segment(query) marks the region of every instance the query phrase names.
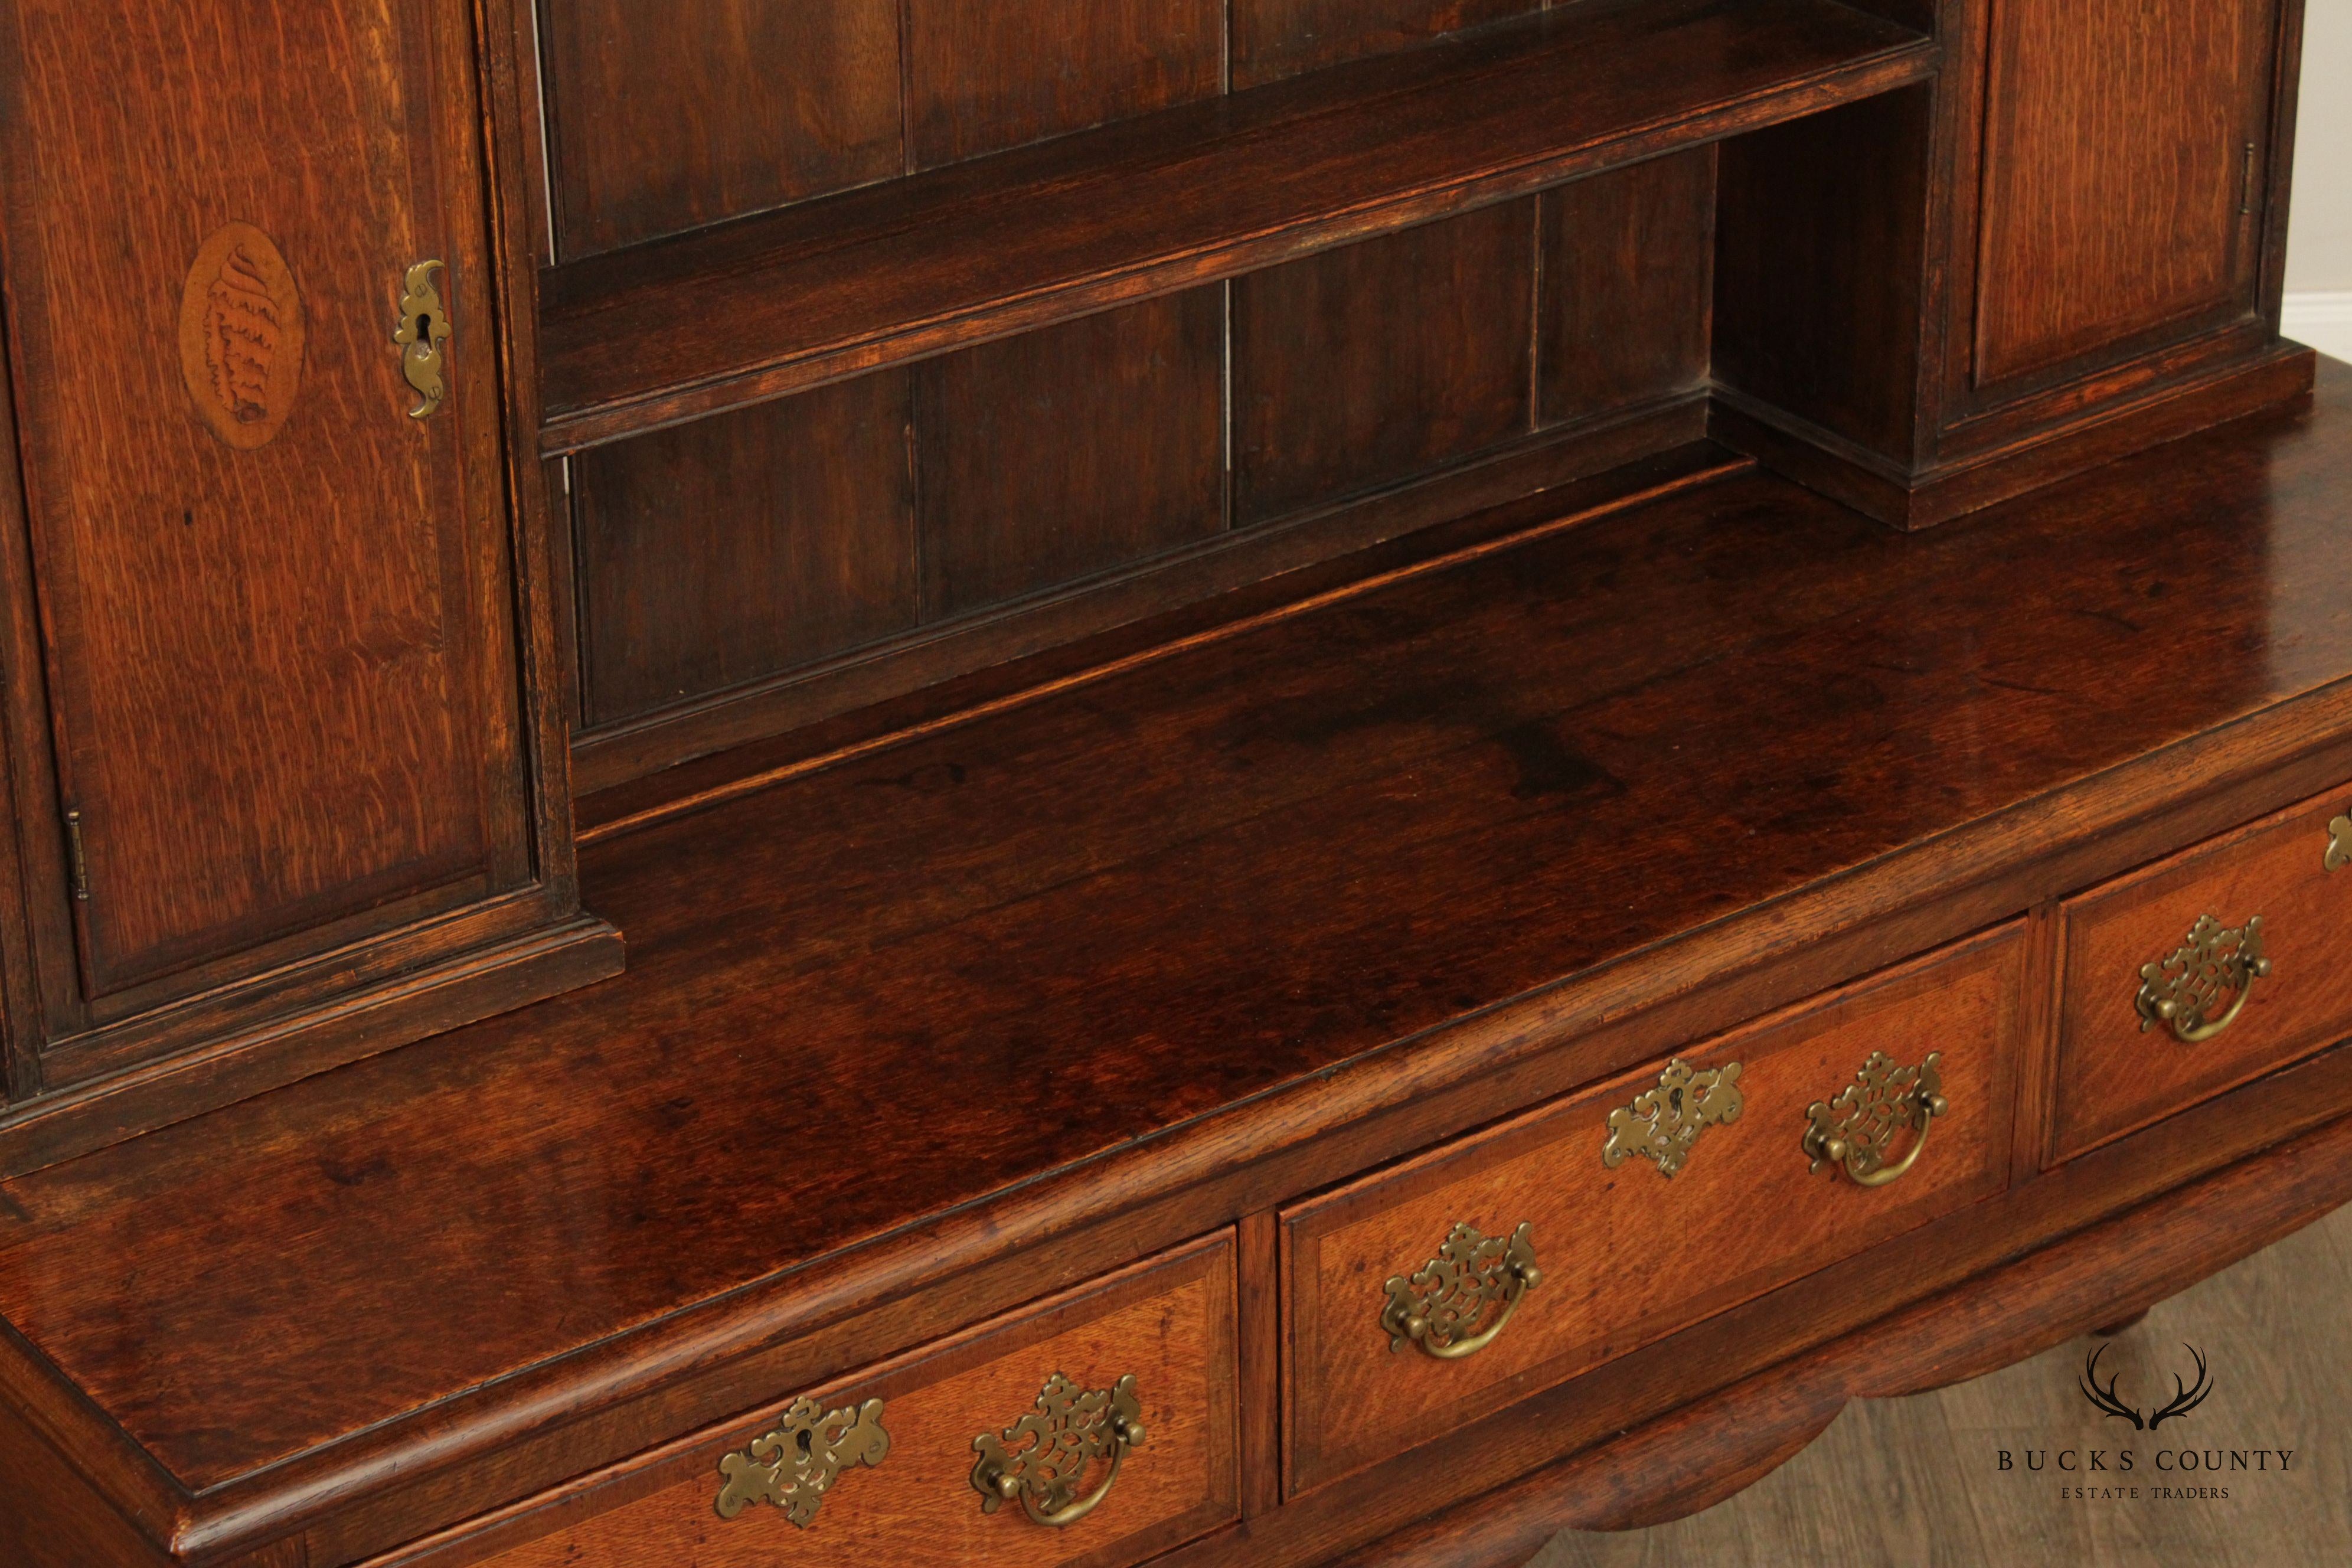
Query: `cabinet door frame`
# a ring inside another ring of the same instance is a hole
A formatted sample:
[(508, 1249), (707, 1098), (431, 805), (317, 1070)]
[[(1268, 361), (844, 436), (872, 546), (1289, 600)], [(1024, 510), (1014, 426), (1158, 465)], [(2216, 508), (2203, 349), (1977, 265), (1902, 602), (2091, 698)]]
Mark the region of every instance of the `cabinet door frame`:
[(1952, 95), (1953, 110), (1940, 132), (1952, 139), (1942, 364), (1927, 373), (1943, 380), (1935, 450), (1944, 461), (1990, 452), (2080, 417), (2091, 406), (2240, 363), (2263, 351), (2277, 333), (2282, 298), (2305, 0), (2271, 0), (2271, 45), (2266, 101), (2251, 119), (2267, 129), (2260, 141), (2241, 294), (2226, 305), (2174, 318), (2087, 350), (1990, 382), (1979, 381), (1977, 367), (1993, 27), (2005, 0), (1968, 0), (1957, 17), (1947, 12), (1947, 77), (1976, 87)]
[[(0, 651), (5, 662), (5, 818), (15, 830), (0, 838), (0, 936), (6, 1026), (0, 1046), (0, 1174), (21, 1163), (13, 1148), (28, 1117), (89, 1114), (79, 1147), (153, 1125), (618, 970), (618, 933), (580, 911), (545, 480), (535, 457), (537, 226), (545, 222), (531, 184), (526, 104), (529, 37), (516, 31), (518, 0), (430, 0), (417, 8), (406, 55), (425, 87), (416, 121), (430, 128), (435, 221), (446, 226), (449, 289), (464, 295), (461, 349), (450, 361), (463, 462), (465, 552), (481, 565), (450, 612), (473, 617), (479, 652), (467, 689), (494, 695), (506, 716), (479, 754), (486, 843), (478, 871), (397, 895), (384, 904), (207, 960), (92, 1002), (83, 986), (40, 597), (23, 479), (12, 460), (0, 469)], [(16, 458), (23, 396), (12, 353), (0, 384), (0, 439)], [(0, 79), (20, 70), (14, 18), (0, 16)], [(99, 1106), (126, 1069), (134, 1068), (136, 1110)], [(397, 380), (396, 350), (386, 341), (386, 369)], [(18, 165), (5, 171), (11, 186), (29, 175)]]

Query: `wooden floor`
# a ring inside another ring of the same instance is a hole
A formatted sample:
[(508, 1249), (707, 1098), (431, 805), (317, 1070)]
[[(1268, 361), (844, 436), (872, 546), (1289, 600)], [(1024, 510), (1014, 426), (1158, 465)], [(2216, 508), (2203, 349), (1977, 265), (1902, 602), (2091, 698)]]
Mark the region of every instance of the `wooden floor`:
[[(2116, 1372), (2118, 1394), (2144, 1409), (2173, 1396), (2176, 1372), (2195, 1378), (2186, 1343), (2203, 1350), (2211, 1371), (2211, 1394), (2199, 1408), (2148, 1433), (2098, 1412), (2077, 1387), (2087, 1352), (2100, 1342), (2084, 1338), (1990, 1377), (1914, 1398), (1855, 1404), (1798, 1459), (1727, 1503), (1670, 1526), (1625, 1535), (1563, 1535), (1535, 1560), (1534, 1568), (1785, 1568), (1785, 1564), (2107, 1568), (2189, 1564), (2203, 1568), (2284, 1568), (2352, 1563), (2352, 1207), (2168, 1302), (2114, 1342), (2098, 1366), (2101, 1380)], [(2138, 1485), (2137, 1498), (2063, 1498), (2055, 1470), (2028, 1471), (2026, 1455), (2105, 1449), (2111, 1467), (2125, 1447), (2136, 1452), (2134, 1475), (2062, 1479)], [(2287, 1473), (2153, 1474), (2157, 1453), (2206, 1451), (2292, 1450)], [(2153, 1491), (2202, 1484), (2227, 1498), (2166, 1498)], [(2002, 1449), (2018, 1468), (1999, 1469)]]

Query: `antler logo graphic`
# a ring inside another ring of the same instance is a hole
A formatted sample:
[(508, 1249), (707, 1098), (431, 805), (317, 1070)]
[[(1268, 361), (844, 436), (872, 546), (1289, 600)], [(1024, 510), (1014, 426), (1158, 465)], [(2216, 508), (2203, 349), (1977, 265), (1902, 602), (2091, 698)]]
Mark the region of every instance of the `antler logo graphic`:
[(2101, 1343), (2089, 1354), (2078, 1385), (2089, 1402), (2110, 1416), (2128, 1420), (2136, 1430), (2154, 1430), (2165, 1420), (2187, 1415), (2203, 1402), (2212, 1391), (2208, 1364), (2200, 1349), (2183, 1343), (2195, 1362), (2197, 1376), (2193, 1384), (2184, 1384), (2176, 1373), (2176, 1394), (2171, 1401), (2145, 1417), (2135, 1405), (2125, 1403), (2116, 1392), (2119, 1374), (2112, 1374), (2104, 1385), (2099, 1383), (2096, 1371), (2106, 1346)]

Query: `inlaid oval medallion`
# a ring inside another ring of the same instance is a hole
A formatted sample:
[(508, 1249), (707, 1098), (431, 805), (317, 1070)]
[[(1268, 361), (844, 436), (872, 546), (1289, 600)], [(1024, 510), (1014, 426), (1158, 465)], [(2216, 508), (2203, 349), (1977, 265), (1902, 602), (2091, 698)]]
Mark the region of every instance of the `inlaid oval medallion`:
[(240, 451), (258, 448), (276, 437), (292, 411), (300, 382), (304, 344), (302, 304), (290, 269), (274, 242), (257, 226), (233, 222), (215, 233), (201, 247), (185, 284), (180, 319), (180, 346), (184, 377), (199, 416), (221, 440)]

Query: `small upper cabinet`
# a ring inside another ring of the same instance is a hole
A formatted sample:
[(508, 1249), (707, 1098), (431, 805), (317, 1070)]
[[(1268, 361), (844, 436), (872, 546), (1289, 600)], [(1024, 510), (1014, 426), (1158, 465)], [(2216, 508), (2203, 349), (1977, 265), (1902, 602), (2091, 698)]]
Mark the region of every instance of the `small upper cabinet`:
[(2267, 198), (2279, 25), (2279, 0), (1990, 0), (1986, 37), (1981, 226), (1975, 304), (1974, 378), (1980, 397), (1999, 398), (2225, 325), (2257, 310)]
[[(47, 1089), (223, 1031), (400, 973), (415, 988), (417, 966), (570, 916), (569, 838), (544, 817), (518, 563), (502, 435), (499, 333), (468, 0), (17, 0), (0, 8), (0, 122), (10, 358), (26, 522), (8, 587), (17, 630), (9, 685), (26, 868), (50, 1051)], [(331, 974), (299, 968), (336, 949)], [(243, 1002), (223, 993), (270, 973)]]

